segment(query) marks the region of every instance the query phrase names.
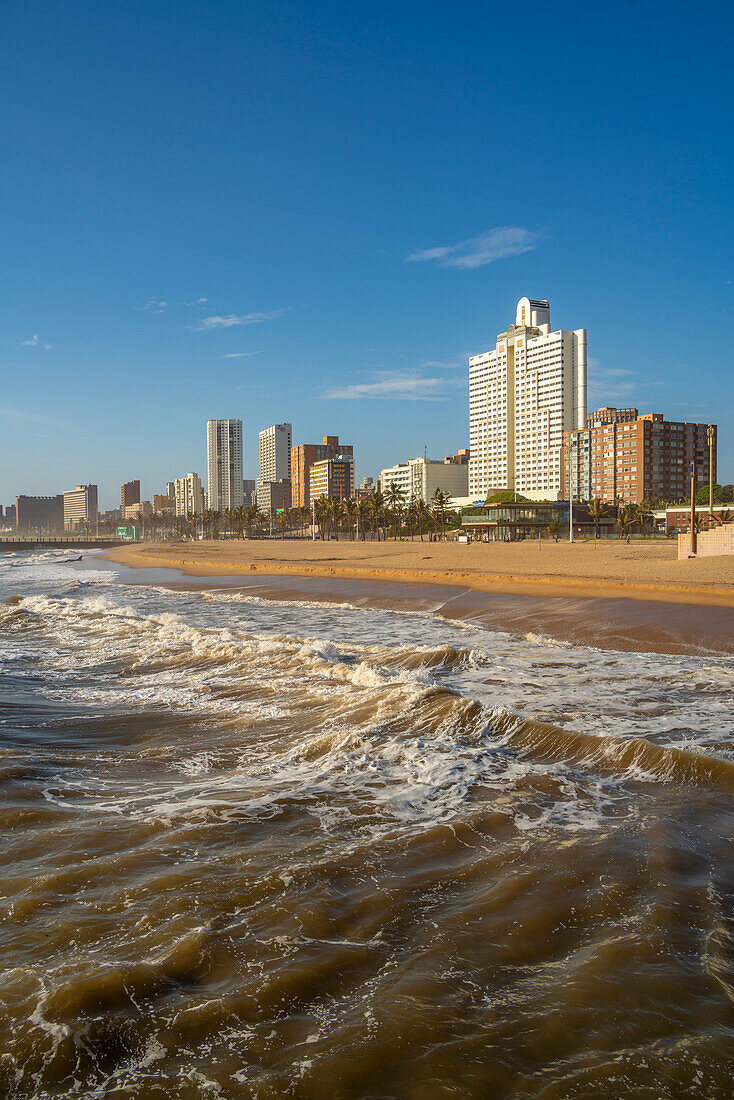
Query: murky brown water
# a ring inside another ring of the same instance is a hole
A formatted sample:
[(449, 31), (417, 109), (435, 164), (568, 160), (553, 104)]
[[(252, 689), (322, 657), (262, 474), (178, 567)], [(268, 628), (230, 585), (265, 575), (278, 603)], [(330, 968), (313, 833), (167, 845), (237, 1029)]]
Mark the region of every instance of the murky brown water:
[(74, 572), (48, 554), (0, 560), (0, 704), (0, 897), (0, 1096), (385, 1098), (496, 1097), (730, 1097), (734, 1045), (734, 871), (731, 842), (734, 783), (733, 667), (727, 653), (640, 653), (558, 642), (537, 631), (503, 632), (413, 607), (411, 612), (268, 599), (219, 587), (190, 591), (117, 584), (109, 571)]

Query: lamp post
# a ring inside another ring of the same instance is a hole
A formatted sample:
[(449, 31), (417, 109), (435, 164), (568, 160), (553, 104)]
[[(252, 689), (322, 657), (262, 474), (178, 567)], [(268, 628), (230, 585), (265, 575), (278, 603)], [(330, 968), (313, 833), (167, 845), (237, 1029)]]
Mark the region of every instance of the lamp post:
[(695, 460), (692, 460), (690, 465), (691, 473), (691, 499), (690, 522), (690, 551), (693, 556), (697, 553), (696, 513), (696, 477)]
[(713, 450), (715, 431), (714, 425), (710, 424), (707, 427), (707, 437), (709, 452), (709, 514), (711, 519), (713, 519), (713, 487), (714, 483), (713, 472)]
[(569, 455), (570, 468), (569, 473), (569, 494), (570, 500), (569, 505), (569, 542), (574, 543), (573, 520), (573, 501), (574, 497), (573, 484), (574, 448), (575, 437), (576, 433), (571, 431), (571, 443)]

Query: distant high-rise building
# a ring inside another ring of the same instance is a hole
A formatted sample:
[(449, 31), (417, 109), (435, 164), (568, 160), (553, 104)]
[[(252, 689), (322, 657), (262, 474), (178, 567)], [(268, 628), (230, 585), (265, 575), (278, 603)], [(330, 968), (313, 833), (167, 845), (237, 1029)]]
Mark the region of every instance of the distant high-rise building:
[(272, 516), (277, 512), (291, 507), (292, 494), (290, 480), (286, 479), (277, 482), (271, 481), (262, 481), (258, 478), (256, 492), (256, 502), (259, 509), (267, 516)]
[(288, 423), (271, 425), (259, 432), (259, 452), (260, 466), (259, 479), (264, 482), (268, 481), (275, 482), (291, 479), (291, 461), (292, 425)]
[(71, 490), (63, 492), (63, 513), (65, 530), (77, 530), (82, 524), (96, 524), (98, 516), (98, 486), (91, 485), (80, 485)]
[[(708, 425), (702, 423), (668, 422), (660, 412), (638, 416), (637, 409), (604, 408), (588, 416), (588, 427), (566, 433), (564, 439), (564, 495), (583, 500), (598, 499), (607, 502), (639, 503), (647, 499), (679, 500), (687, 497), (690, 489), (691, 463), (695, 463), (697, 484), (705, 487), (709, 482)], [(717, 428), (713, 424), (713, 480), (717, 472)]]
[(243, 504), (243, 428), (242, 421), (238, 419), (207, 420), (207, 441), (208, 509), (221, 512), (237, 508)]
[(139, 503), (141, 499), (140, 490), (140, 480), (133, 480), (121, 485), (121, 508), (124, 514), (125, 507)]
[(174, 490), (173, 496), (158, 494), (153, 494), (151, 502), (154, 515), (158, 515), (167, 513), (171, 513), (175, 511), (175, 483), (168, 483), (173, 486)]
[(15, 527), (16, 525), (16, 505), (10, 505), (5, 507), (5, 511), (4, 518), (6, 526)]
[(21, 495), (16, 498), (15, 510), (16, 514), (16, 526), (19, 532), (49, 534), (62, 532), (64, 528), (64, 498), (62, 493), (55, 496), (33, 497)]
[(175, 515), (186, 517), (196, 515), (201, 515), (205, 509), (202, 485), (199, 475), (195, 473), (190, 473), (185, 476), (174, 481)]
[(330, 499), (344, 500), (352, 497), (354, 490), (354, 465), (350, 456), (324, 459), (316, 462), (311, 465), (309, 473), (309, 506), (320, 497), (325, 496)]
[(243, 479), (243, 497), (245, 506), (246, 506), (256, 503), (256, 479)]
[(358, 500), (367, 499), (373, 495), (377, 487), (374, 482), (374, 479), (370, 476), (365, 476), (356, 488), (355, 491), (355, 498)]
[[(292, 507), (310, 507), (312, 496), (310, 486), (310, 471), (314, 463), (329, 459), (342, 459), (350, 461), (354, 467), (353, 445), (340, 444), (338, 436), (324, 436), (322, 444), (300, 444), (292, 448)], [(354, 485), (354, 471), (352, 470), (351, 484)]]
[(551, 331), (549, 301), (521, 298), (517, 305), (516, 322), (498, 336), (495, 349), (472, 357), (469, 362), (469, 406), (470, 434), (469, 495), (484, 497), (497, 490), (513, 490), (534, 500), (557, 497), (561, 493), (563, 433), (586, 425), (586, 400), (587, 338), (586, 329)]
[(171, 498), (175, 498), (175, 481), (167, 481), (165, 488), (165, 495)]

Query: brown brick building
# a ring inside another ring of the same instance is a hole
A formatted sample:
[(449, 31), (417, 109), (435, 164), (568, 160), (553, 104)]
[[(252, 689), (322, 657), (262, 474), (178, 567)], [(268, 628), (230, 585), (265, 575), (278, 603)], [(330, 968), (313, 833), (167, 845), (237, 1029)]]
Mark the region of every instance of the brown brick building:
[[(351, 460), (353, 472), (353, 446), (341, 444), (338, 436), (324, 436), (322, 444), (300, 444), (292, 447), (292, 507), (310, 507), (311, 502), (310, 479), (310, 470), (314, 463), (329, 459), (340, 459)], [(352, 495), (354, 478), (352, 473), (352, 485), (348, 495)]]
[[(666, 421), (659, 412), (639, 416), (636, 409), (603, 408), (589, 415), (586, 428), (564, 433), (563, 462), (563, 495), (568, 498), (572, 489), (574, 498), (610, 501), (620, 499), (627, 503), (640, 503), (646, 499), (684, 499), (690, 490), (691, 462), (695, 462), (696, 476), (699, 487), (709, 483), (709, 457), (708, 424)], [(717, 428), (713, 424), (713, 478), (716, 479)]]
[(121, 508), (124, 516), (124, 509), (129, 506), (139, 504), (141, 499), (140, 490), (140, 480), (134, 480), (121, 485)]

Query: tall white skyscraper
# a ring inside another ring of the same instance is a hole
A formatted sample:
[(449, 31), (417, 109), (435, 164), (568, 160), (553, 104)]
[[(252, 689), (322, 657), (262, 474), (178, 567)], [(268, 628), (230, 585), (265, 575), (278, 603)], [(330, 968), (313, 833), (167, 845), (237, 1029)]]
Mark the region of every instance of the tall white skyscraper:
[(238, 419), (207, 420), (207, 466), (208, 484), (207, 505), (210, 510), (222, 512), (243, 505), (243, 430), (242, 421)]
[(498, 490), (512, 490), (531, 499), (558, 499), (562, 486), (563, 432), (586, 426), (587, 384), (587, 330), (551, 330), (549, 301), (521, 298), (517, 305), (516, 322), (498, 336), (495, 349), (469, 358), (470, 449), (469, 496), (481, 497)]
[(292, 427), (291, 423), (284, 423), (271, 426), (260, 431), (259, 436), (260, 460), (260, 468), (259, 479), (264, 482), (277, 482), (291, 479), (291, 461)]

